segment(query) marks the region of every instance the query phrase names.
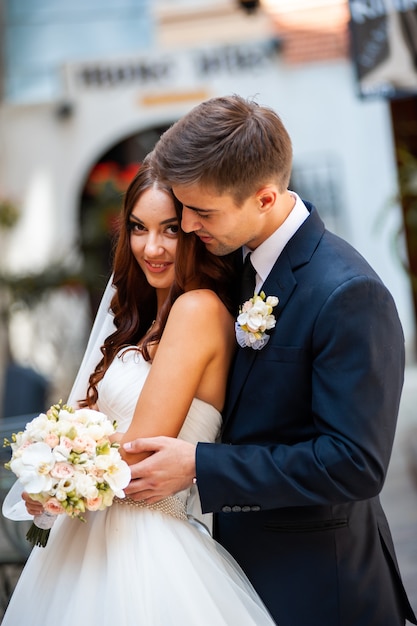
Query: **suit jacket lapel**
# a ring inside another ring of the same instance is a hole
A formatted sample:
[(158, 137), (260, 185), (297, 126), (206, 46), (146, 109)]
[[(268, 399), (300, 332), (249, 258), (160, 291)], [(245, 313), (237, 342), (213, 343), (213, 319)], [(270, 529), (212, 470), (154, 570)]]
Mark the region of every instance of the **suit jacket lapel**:
[[(317, 212), (311, 204), (305, 203), (311, 214), (287, 244), (275, 264), (261, 289), (267, 296), (272, 295), (279, 297), (279, 302), (274, 311), (277, 326), (279, 323), (279, 318), (283, 310), (289, 301), (297, 285), (295, 272), (297, 268), (309, 262), (324, 232), (324, 225)], [(224, 414), (224, 424), (232, 412), (241, 390), (245, 384), (259, 351), (247, 347), (245, 348), (238, 348), (232, 369), (229, 383), (228, 398)], [(273, 329), (270, 334), (274, 333)]]
[[(283, 251), (273, 269), (262, 287), (266, 295), (273, 295), (279, 297), (279, 302), (277, 306), (273, 311), (276, 318), (276, 323), (279, 324), (279, 317), (296, 286), (296, 281), (287, 255)], [(238, 347), (229, 382), (228, 399), (224, 420), (225, 423), (227, 418), (231, 413), (242, 388), (245, 384), (251, 368), (259, 352), (249, 347), (243, 348)]]

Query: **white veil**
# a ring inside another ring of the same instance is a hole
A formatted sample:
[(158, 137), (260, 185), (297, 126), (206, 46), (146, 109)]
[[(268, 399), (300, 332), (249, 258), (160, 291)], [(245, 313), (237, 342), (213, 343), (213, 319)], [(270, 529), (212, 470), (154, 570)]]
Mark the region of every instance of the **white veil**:
[(86, 397), (89, 377), (102, 357), (100, 349), (107, 337), (116, 330), (114, 324), (114, 318), (110, 308), (111, 301), (115, 291), (113, 284), (113, 274), (109, 280), (101, 300), (92, 328), (85, 352), (79, 369), (68, 398), (67, 404), (76, 407), (78, 400)]
[[(74, 406), (76, 408), (78, 400), (85, 398), (88, 386), (89, 377), (102, 357), (100, 349), (103, 344), (105, 339), (115, 330), (113, 313), (110, 310), (111, 301), (115, 291), (113, 284), (113, 274), (109, 280), (101, 300), (97, 314), (95, 318), (84, 355), (66, 404)], [(24, 502), (21, 497), (23, 486), (17, 479), (7, 494), (2, 505), (2, 514), (7, 518), (16, 521), (28, 520), (33, 518), (27, 512)]]

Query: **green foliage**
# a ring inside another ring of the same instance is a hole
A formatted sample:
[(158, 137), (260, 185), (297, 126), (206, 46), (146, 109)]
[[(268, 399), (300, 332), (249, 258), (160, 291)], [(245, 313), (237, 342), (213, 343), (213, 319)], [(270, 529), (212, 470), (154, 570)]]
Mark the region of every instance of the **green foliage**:
[(5, 229), (11, 229), (16, 224), (18, 220), (20, 215), (19, 211), (17, 207), (13, 202), (5, 198), (1, 199), (0, 197), (0, 228)]

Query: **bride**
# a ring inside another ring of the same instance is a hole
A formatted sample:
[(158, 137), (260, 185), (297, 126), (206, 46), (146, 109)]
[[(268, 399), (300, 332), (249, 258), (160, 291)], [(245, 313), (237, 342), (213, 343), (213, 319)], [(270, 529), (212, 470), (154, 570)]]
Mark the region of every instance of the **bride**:
[[(219, 432), (228, 371), (234, 352), (233, 296), (236, 283), (231, 258), (211, 256), (197, 237), (183, 233), (180, 228), (181, 209), (170, 191), (156, 181), (146, 161), (127, 190), (114, 259), (114, 274), (104, 296), (80, 370), (70, 397), (71, 404), (96, 408), (118, 423), (120, 442), (156, 435), (177, 436), (191, 442), (215, 440)], [(203, 524), (195, 486), (156, 504), (139, 503), (127, 498), (116, 502), (104, 511), (85, 513), (86, 524), (63, 515), (58, 517), (45, 548), (34, 548), (22, 573), (1, 625), (30, 624), (34, 626), (73, 626), (74, 622), (99, 626), (118, 624), (122, 626), (195, 626), (199, 624), (252, 626), (273, 625), (273, 621), (246, 577), (228, 553), (215, 542)], [(41, 514), (40, 505), (23, 494), (30, 515)]]

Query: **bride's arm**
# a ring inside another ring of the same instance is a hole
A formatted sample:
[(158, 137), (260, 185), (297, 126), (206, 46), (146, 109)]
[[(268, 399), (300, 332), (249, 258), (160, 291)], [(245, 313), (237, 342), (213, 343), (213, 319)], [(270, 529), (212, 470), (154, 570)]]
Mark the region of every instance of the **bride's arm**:
[[(233, 321), (223, 304), (213, 292), (206, 290), (195, 290), (184, 294), (174, 303), (146, 381), (139, 397), (131, 424), (121, 441), (122, 445), (137, 438), (160, 436), (176, 437), (180, 431), (193, 399), (197, 397), (210, 403), (220, 410), (223, 404), (228, 370), (233, 350)], [(130, 465), (142, 459), (149, 454), (129, 454), (124, 456)]]

